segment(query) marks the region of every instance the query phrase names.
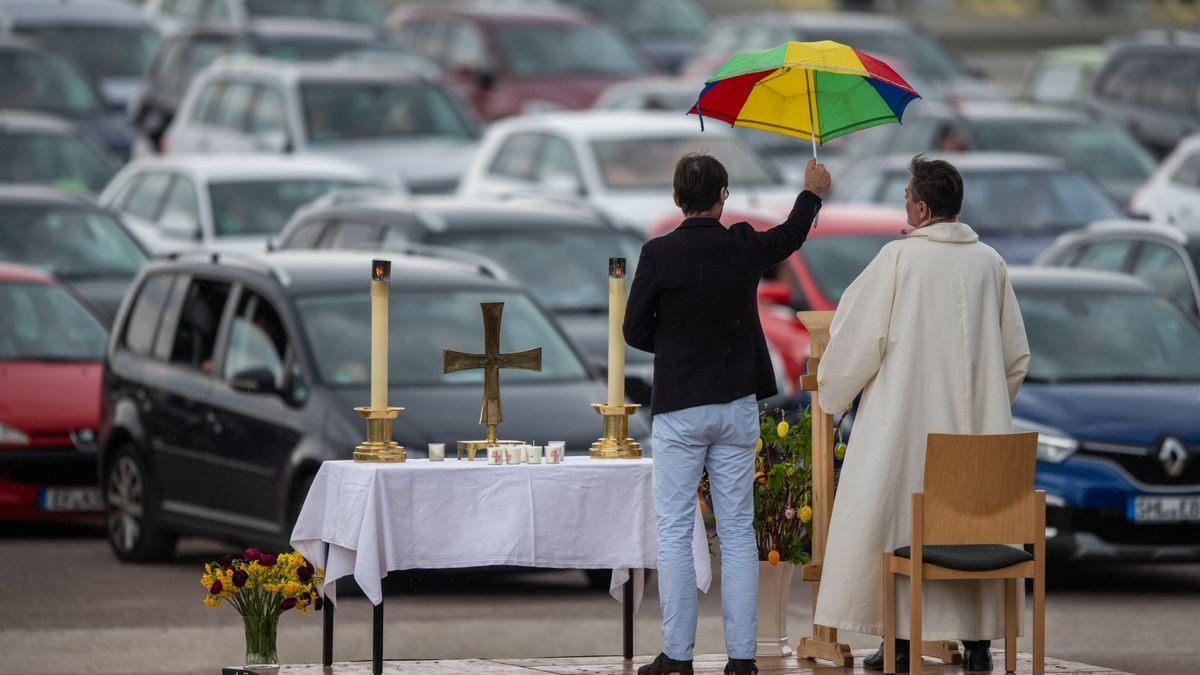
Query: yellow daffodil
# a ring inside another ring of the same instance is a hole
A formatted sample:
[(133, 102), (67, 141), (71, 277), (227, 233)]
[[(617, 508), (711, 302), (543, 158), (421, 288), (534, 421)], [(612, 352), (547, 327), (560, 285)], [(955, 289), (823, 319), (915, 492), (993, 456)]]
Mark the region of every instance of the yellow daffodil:
[(802, 523), (806, 524), (810, 522), (812, 518), (812, 510), (810, 506), (806, 505), (801, 507), (798, 513), (799, 518)]
[(790, 428), (789, 424), (785, 421), (780, 421), (777, 426), (777, 434), (780, 438), (784, 438), (789, 433)]

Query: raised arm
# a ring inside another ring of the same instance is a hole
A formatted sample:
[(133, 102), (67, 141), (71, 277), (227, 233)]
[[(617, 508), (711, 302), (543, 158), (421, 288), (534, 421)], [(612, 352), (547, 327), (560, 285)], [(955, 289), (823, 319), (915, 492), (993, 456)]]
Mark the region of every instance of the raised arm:
[(823, 165), (816, 163), (815, 159), (810, 159), (805, 169), (804, 189), (797, 197), (786, 220), (770, 230), (753, 234), (760, 243), (761, 265), (764, 269), (784, 260), (802, 245), (821, 206), (821, 196), (830, 189), (831, 180), (828, 172)]

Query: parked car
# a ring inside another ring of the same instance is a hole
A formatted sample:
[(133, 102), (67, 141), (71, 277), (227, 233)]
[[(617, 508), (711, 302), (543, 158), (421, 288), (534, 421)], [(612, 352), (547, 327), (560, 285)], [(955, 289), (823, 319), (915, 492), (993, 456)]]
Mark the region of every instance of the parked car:
[(872, 13), (803, 11), (771, 11), (733, 14), (716, 19), (700, 42), (694, 60), (683, 69), (684, 76), (697, 75), (704, 79), (736, 52), (770, 49), (786, 41), (831, 40), (852, 46), (884, 60), (904, 76), (911, 73), (925, 84), (917, 89), (925, 98), (957, 102), (972, 100), (1003, 100), (1009, 98), (1001, 88), (982, 79), (982, 71), (968, 67), (942, 45), (903, 19)]
[[(350, 191), (318, 201), (298, 211), (279, 236), (279, 249), (332, 249), (402, 251), (415, 246), (417, 251), (433, 253), (433, 247), (472, 254), (493, 262), (504, 272), (527, 287), (556, 317), (570, 336), (579, 344), (593, 370), (607, 372), (608, 314), (607, 258), (626, 257), (628, 278), (632, 279), (644, 240), (641, 232), (617, 226), (600, 212), (582, 204), (522, 200), (422, 198), (415, 199)], [(648, 406), (654, 355), (626, 347), (626, 394), (632, 401)]]
[(348, 24), (361, 27), (381, 28), (385, 13), (377, 0), (145, 0), (143, 10), (166, 33), (171, 33), (196, 24), (243, 26), (251, 20), (282, 17), (314, 19), (333, 24)]
[[(984, 242), (992, 246), (1010, 263), (1029, 263), (1062, 232), (1083, 227), (1094, 221), (1122, 217), (1122, 212), (1098, 185), (1084, 175), (1067, 167), (1061, 160), (1042, 156), (999, 153), (963, 153), (944, 157), (956, 166), (963, 178), (964, 196), (960, 219), (971, 226)], [(904, 203), (904, 192), (911, 177), (908, 168), (912, 155), (893, 155), (860, 162), (835, 185), (829, 200), (853, 203), (899, 205)]]
[(31, 184), (50, 185), (82, 193), (98, 193), (116, 172), (116, 162), (87, 135), (72, 123), (50, 115), (32, 112), (0, 109), (0, 184)]
[(1041, 50), (1035, 54), (1025, 72), (1019, 88), (1018, 99), (1032, 103), (1073, 108), (1083, 107), (1096, 74), (1104, 60), (1105, 52), (1101, 46), (1068, 46)]
[(297, 208), (329, 192), (340, 189), (376, 185), (369, 170), (331, 158), (292, 156), (207, 155), (152, 157), (138, 158), (124, 167), (99, 197), (100, 204), (123, 213), (135, 235), (154, 253), (161, 254), (194, 248), (243, 252), (264, 252), (269, 238), (280, 231)]
[(137, 8), (118, 0), (1, 0), (0, 5), (0, 32), (22, 35), (35, 39), (46, 48), (70, 56), (98, 86), (108, 105), (122, 111), (127, 109), (160, 41), (159, 31)]
[(252, 57), (222, 57), (194, 79), (165, 138), (165, 153), (228, 152), (307, 153), (341, 158), (370, 168), (379, 179), (418, 192), (452, 192), (475, 149), (479, 131), (465, 105), (446, 89), (420, 72), (388, 67), (357, 68), (335, 61), (316, 63), (288, 63)]
[[(168, 557), (179, 534), (198, 534), (283, 546), (315, 472), (326, 459), (347, 459), (365, 436), (365, 425), (353, 409), (369, 400), (370, 255), (326, 252), (278, 252), (260, 257), (188, 256), (147, 266), (123, 307), (106, 351), (99, 456), (110, 543), (118, 559), (134, 561)], [(603, 400), (605, 387), (554, 320), (525, 288), (480, 274), (473, 266), (412, 256), (393, 257), (390, 303), (388, 401), (407, 409), (393, 426), (394, 437), (414, 459), (425, 455), (428, 442), (454, 443), (483, 436), (478, 422), (483, 373), (477, 370), (443, 374), (442, 348), (476, 353), (483, 348), (481, 301), (505, 302), (500, 344), (511, 350), (542, 347), (542, 371), (504, 370), (501, 379), (505, 419), (500, 432), (506, 438), (565, 441), (569, 453), (586, 453), (602, 427), (590, 404)], [(630, 420), (630, 435), (645, 443), (649, 428), (640, 416)]]
[(69, 291), (41, 272), (28, 268), (0, 263), (0, 316), (7, 319), (0, 321), (0, 519), (36, 519), (93, 514), (101, 510), (101, 498), (96, 486), (96, 432), (98, 427), (101, 363), (107, 334), (102, 322)]
[(129, 284), (148, 258), (148, 253), (114, 213), (99, 207), (90, 199), (57, 189), (28, 186), (0, 186), (0, 262), (35, 267), (68, 285), (92, 307), (107, 325), (111, 322)]
[(1087, 174), (1121, 205), (1129, 205), (1134, 192), (1151, 175), (1156, 162), (1152, 155), (1123, 129), (1110, 123), (1096, 121), (1081, 112), (1020, 104), (998, 103), (978, 103), (954, 107), (929, 104), (916, 105), (900, 125), (885, 125), (867, 129), (846, 138), (846, 154), (852, 159), (890, 154), (948, 151), (1010, 152), (1046, 155), (1062, 159), (1071, 167)]
[(1064, 233), (1035, 260), (1037, 265), (1090, 269), (1131, 274), (1148, 282), (1190, 314), (1200, 318), (1200, 226), (1179, 227), (1120, 220), (1095, 223), (1085, 229)]
[(363, 27), (334, 24), (314, 19), (255, 19), (243, 27), (200, 25), (180, 30), (165, 39), (155, 54), (132, 111), (132, 117), (155, 151), (159, 151), (162, 137), (175, 115), (187, 88), (196, 74), (220, 56), (234, 54), (251, 54), (287, 61), (321, 61), (359, 52), (382, 52), (396, 60), (407, 60), (415, 69), (424, 68), (434, 77), (437, 69), (421, 57), (403, 48), (397, 41), (381, 39), (375, 32)]
[(415, 50), (441, 66), (451, 84), (487, 121), (524, 113), (568, 109), (587, 109), (602, 90), (614, 82), (647, 74), (647, 68), (636, 52), (614, 29), (580, 11), (541, 4), (480, 2), (476, 3), (401, 4), (388, 18), (388, 27)]
[(686, 152), (706, 152), (719, 158), (728, 170), (731, 182), (727, 208), (733, 210), (775, 206), (789, 209), (800, 187), (786, 182), (778, 170), (723, 125), (709, 124), (702, 133), (696, 120), (676, 114), (589, 111), (551, 113), (507, 119), (491, 124), (459, 187), (459, 195), (480, 197), (513, 194), (584, 200), (608, 214), (614, 221), (631, 225), (644, 232), (662, 216), (678, 212), (671, 199), (671, 182), (675, 163)]
[(1148, 284), (1126, 275), (1077, 270), (1009, 269), (1031, 347), (1030, 369), (1012, 409), (1017, 431), (1039, 431), (1036, 489), (1047, 491), (1047, 554), (1064, 561), (1104, 560), (1157, 562), (1200, 561), (1200, 460), (1200, 359), (1200, 324)]
[[(798, 251), (765, 273), (758, 290), (759, 317), (774, 363), (782, 405), (793, 405), (807, 400), (805, 394), (798, 390), (799, 378), (805, 371), (811, 353), (809, 332), (795, 315), (797, 311), (834, 311), (844, 290), (861, 272), (887, 242), (899, 238), (907, 223), (904, 211), (896, 207), (831, 204), (823, 206), (806, 242)], [(726, 210), (721, 219), (727, 223), (746, 221), (759, 231), (773, 228), (786, 217), (786, 212), (742, 211)], [(649, 236), (658, 236), (669, 232), (680, 224), (682, 217), (677, 213), (662, 219), (651, 228)]]
[(1137, 216), (1147, 216), (1153, 221), (1171, 224), (1187, 225), (1200, 223), (1200, 134), (1194, 134), (1182, 140), (1162, 162), (1144, 184), (1135, 192), (1130, 203), (1130, 211)]
[(1183, 137), (1200, 131), (1200, 33), (1173, 31), (1148, 31), (1112, 44), (1104, 63), (1095, 79), (1086, 106), (1096, 118), (1121, 125), (1159, 157), (1165, 156)]
[(694, 52), (710, 22), (709, 14), (702, 4), (694, 0), (658, 0), (654, 3), (635, 0), (558, 0), (565, 4), (572, 5), (591, 12), (623, 33), (648, 62), (665, 72), (678, 72), (686, 59)]
[(128, 157), (136, 134), (122, 111), (113, 110), (105, 104), (102, 96), (85, 73), (69, 58), (41, 48), (27, 37), (0, 37), (0, 108), (30, 111), (59, 116), (76, 124), (114, 155), (122, 160)]

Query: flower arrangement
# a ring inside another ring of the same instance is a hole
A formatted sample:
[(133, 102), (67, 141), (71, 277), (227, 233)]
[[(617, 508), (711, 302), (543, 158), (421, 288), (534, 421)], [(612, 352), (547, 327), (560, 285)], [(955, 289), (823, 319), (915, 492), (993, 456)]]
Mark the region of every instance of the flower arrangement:
[(200, 581), (206, 592), (203, 602), (210, 607), (219, 607), (222, 599), (233, 606), (243, 618), (246, 638), (246, 666), (277, 667), (276, 632), (278, 620), (282, 613), (294, 608), (305, 614), (310, 606), (319, 612), (323, 606), (323, 600), (318, 591), (323, 581), (324, 569), (316, 568), (298, 552), (275, 555), (261, 552), (255, 548), (247, 548), (239, 559), (229, 554), (219, 561), (206, 563)]

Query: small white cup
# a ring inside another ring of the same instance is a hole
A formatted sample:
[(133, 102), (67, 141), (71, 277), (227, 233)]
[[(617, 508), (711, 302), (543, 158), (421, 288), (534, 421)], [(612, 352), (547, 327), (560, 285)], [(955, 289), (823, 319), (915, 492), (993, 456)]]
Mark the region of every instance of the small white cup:
[(506, 462), (509, 464), (519, 464), (523, 463), (525, 446), (521, 445), (508, 445), (504, 447), (506, 455)]
[(497, 446), (491, 446), (486, 449), (487, 453), (487, 463), (490, 465), (499, 465), (504, 463), (505, 454), (504, 448)]
[(530, 445), (525, 447), (525, 459), (527, 464), (542, 464), (543, 450), (542, 446)]
[(444, 461), (445, 453), (445, 444), (441, 443), (428, 443), (428, 457), (430, 461)]
[(550, 441), (545, 448), (545, 461), (549, 464), (557, 464), (561, 462), (565, 454), (565, 441)]

